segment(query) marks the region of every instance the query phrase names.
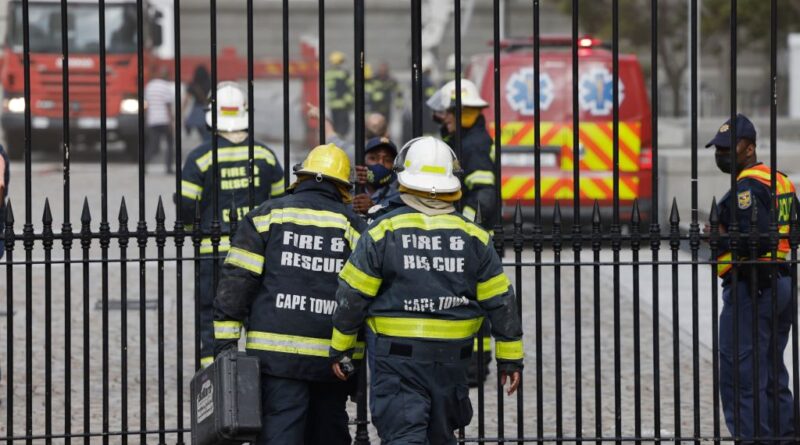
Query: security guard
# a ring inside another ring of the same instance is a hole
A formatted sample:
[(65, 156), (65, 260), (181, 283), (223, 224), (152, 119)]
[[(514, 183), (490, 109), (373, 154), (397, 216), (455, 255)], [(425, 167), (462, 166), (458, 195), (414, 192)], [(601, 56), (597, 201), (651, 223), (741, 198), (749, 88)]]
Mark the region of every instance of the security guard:
[(401, 199), (406, 204), (375, 220), (365, 232), (339, 275), (338, 306), (333, 318), (334, 327), (331, 344), (334, 373), (340, 378), (346, 379), (351, 356), (357, 349), (357, 335), (364, 322), (377, 337), (369, 352), (375, 359), (371, 387), (373, 396), (372, 419), (384, 444), (430, 443), (434, 444), (455, 443), (453, 431), (469, 423), (472, 416), (466, 374), (472, 351), (473, 338), (487, 315), (491, 319), (497, 346), (498, 369), (503, 384), (511, 377), (508, 393), (513, 393), (520, 383), (523, 357), (522, 333), (514, 292), (486, 231), (456, 212), (453, 203), (460, 198), (461, 183), (453, 174), (458, 165), (453, 151), (444, 143), (430, 136), (411, 140), (403, 147), (396, 161)]
[(343, 138), (348, 134), (350, 127), (350, 112), (353, 102), (353, 97), (352, 93), (353, 87), (352, 80), (349, 73), (344, 67), (345, 57), (344, 53), (337, 51), (333, 51), (328, 58), (331, 65), (325, 72), (325, 84), (327, 92), (327, 103), (331, 113), (331, 118), (335, 132)]
[[(759, 260), (771, 262), (756, 266), (755, 272), (750, 264), (731, 264), (732, 255), (727, 240), (723, 240), (717, 271), (722, 280), (723, 294), (723, 308), (720, 317), (720, 391), (728, 430), (735, 436), (747, 439), (755, 438), (754, 411), (754, 399), (758, 394), (760, 406), (759, 420), (760, 424), (759, 437), (790, 437), (794, 435), (793, 422), (793, 397), (788, 385), (788, 373), (783, 358), (791, 326), (791, 280), (789, 267), (783, 262), (790, 250), (788, 239), (779, 240), (777, 251), (778, 265), (772, 266), (769, 241), (765, 239), (759, 243)], [(744, 236), (737, 248), (738, 260), (746, 260), (752, 254), (747, 235), (750, 231), (752, 213), (755, 206), (757, 215), (757, 233), (768, 234), (773, 206), (778, 219), (778, 230), (781, 235), (788, 235), (792, 204), (796, 197), (793, 183), (781, 171), (776, 174), (776, 201), (771, 198), (771, 169), (756, 159), (756, 128), (746, 116), (739, 114), (736, 118), (736, 165), (731, 165), (731, 120), (721, 126), (717, 133), (705, 147), (715, 146), (715, 163), (723, 173), (730, 174), (733, 170), (737, 176), (737, 197), (732, 197), (729, 191), (719, 203), (719, 231), (724, 234), (735, 216), (739, 231)], [(753, 311), (758, 311), (758, 335), (759, 357), (753, 357)], [(739, 430), (736, 429), (734, 376), (738, 372), (739, 398)], [(777, 312), (773, 312), (772, 271), (777, 272), (776, 283)], [(753, 378), (753, 360), (757, 360), (759, 380), (755, 389)], [(737, 268), (736, 298), (733, 297), (732, 268)], [(739, 356), (738, 364), (733, 355), (737, 343)], [(777, 382), (773, 382), (773, 369), (778, 369)], [(777, 412), (771, 411), (776, 398), (779, 408)], [(757, 288), (757, 295), (751, 294), (752, 284)], [(776, 420), (779, 427), (777, 431), (772, 428)], [(738, 323), (738, 338), (733, 334)], [(773, 394), (773, 384), (779, 389)], [(773, 357), (777, 357), (779, 362), (773, 363)], [(735, 315), (738, 305), (738, 322)], [(711, 232), (706, 225), (705, 232)]]
[[(213, 177), (213, 154), (211, 141), (207, 141), (190, 152), (182, 169), (181, 202), (182, 217), (185, 222), (194, 222), (196, 201), (199, 201), (201, 217), (201, 230), (208, 232), (215, 217), (220, 221), (222, 232), (227, 233), (230, 229), (230, 213), (232, 208), (236, 209), (238, 221), (249, 211), (249, 189), (250, 179), (248, 171), (249, 148), (248, 131), (248, 111), (244, 94), (234, 82), (221, 82), (217, 90), (217, 159), (219, 166), (219, 179), (215, 183)], [(199, 280), (196, 284), (199, 294), (201, 349), (201, 364), (207, 367), (213, 360), (213, 269), (214, 265), (212, 239), (207, 236), (202, 241), (200, 249), (201, 254)], [(284, 192), (283, 170), (274, 153), (264, 144), (255, 141), (253, 176), (256, 206), (271, 197), (281, 196)], [(222, 236), (218, 248), (218, 253), (225, 254), (230, 246), (228, 236)], [(219, 214), (214, 215), (213, 202), (215, 187), (219, 198)], [(206, 113), (207, 126), (212, 127), (211, 110)]]
[[(331, 374), (328, 356), (332, 328), (331, 317), (336, 307), (335, 293), (337, 278), (358, 239), (364, 223), (345, 206), (350, 199), (350, 161), (342, 149), (330, 144), (314, 148), (295, 172), (298, 178), (287, 196), (266, 202), (249, 213), (238, 227), (226, 259), (216, 297), (214, 327), (218, 353), (227, 348), (235, 348), (243, 325), (247, 332), (246, 349), (249, 354), (259, 357), (262, 371), (262, 430), (257, 444), (350, 444), (345, 403), (353, 385), (339, 381)], [(363, 344), (354, 344), (354, 359), (363, 358)]]
[(399, 195), (396, 179), (396, 174), (393, 170), (394, 161), (397, 155), (397, 149), (394, 143), (387, 137), (375, 137), (368, 141), (365, 148), (364, 165), (356, 166), (356, 174), (358, 182), (364, 184), (367, 192), (356, 195), (353, 201), (353, 207), (356, 212), (366, 215), (375, 206), (381, 206)]

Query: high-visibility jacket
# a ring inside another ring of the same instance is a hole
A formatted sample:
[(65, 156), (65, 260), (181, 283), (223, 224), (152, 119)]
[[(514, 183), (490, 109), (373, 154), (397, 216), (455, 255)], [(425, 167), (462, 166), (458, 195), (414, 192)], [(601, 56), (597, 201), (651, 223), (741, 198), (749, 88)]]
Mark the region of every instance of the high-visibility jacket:
[(349, 73), (344, 69), (337, 67), (331, 67), (325, 71), (325, 85), (327, 92), (327, 105), (332, 110), (347, 110), (352, 106), (353, 100), (353, 85)]
[[(771, 204), (771, 169), (761, 162), (740, 172), (737, 178), (737, 196), (734, 200), (728, 191), (719, 203), (720, 215), (720, 223), (729, 228), (734, 207), (738, 207), (737, 215), (738, 231), (744, 235), (750, 234), (750, 224), (753, 206), (757, 206), (756, 213), (758, 234), (768, 233), (772, 217), (770, 206), (774, 206), (778, 220), (778, 231), (780, 235), (789, 235), (792, 204), (796, 197), (795, 187), (785, 174), (776, 171), (776, 199)], [(732, 253), (729, 249), (729, 242), (721, 242), (721, 253), (718, 257), (717, 272), (720, 277), (724, 277), (732, 268)], [(772, 261), (772, 256), (768, 240), (763, 239), (759, 241), (759, 260)], [(742, 239), (737, 248), (738, 260), (746, 260), (750, 255), (751, 249), (750, 244), (746, 239)], [(790, 252), (789, 239), (782, 239), (778, 242), (777, 259), (784, 260)]]
[(367, 102), (367, 109), (372, 112), (377, 112), (389, 119), (393, 108), (400, 108), (404, 105), (402, 104), (403, 97), (397, 81), (391, 77), (375, 77), (365, 81), (365, 94)]
[[(240, 143), (234, 143), (220, 136), (218, 140), (217, 158), (219, 166), (219, 179), (216, 184), (218, 195), (219, 211), (216, 216), (220, 222), (222, 231), (227, 232), (230, 228), (230, 208), (236, 208), (238, 222), (250, 211), (248, 163), (249, 157), (249, 143), (247, 139)], [(181, 212), (184, 223), (192, 224), (195, 217), (195, 201), (199, 200), (201, 219), (201, 230), (206, 231), (210, 230), (212, 220), (215, 216), (213, 210), (213, 195), (215, 185), (213, 179), (213, 155), (211, 142), (209, 141), (191, 151), (186, 160), (182, 171), (181, 194)], [(284, 194), (283, 169), (274, 152), (264, 144), (255, 142), (253, 153), (254, 207), (271, 198)], [(212, 254), (213, 250), (211, 238), (207, 237), (202, 240), (200, 250), (202, 254)], [(229, 251), (229, 241), (227, 236), (223, 236), (217, 250), (222, 253)]]
[[(466, 128), (462, 128), (460, 165), (463, 170), (462, 180), (463, 204), (463, 215), (474, 221), (478, 207), (480, 207), (482, 220), (477, 222), (487, 230), (493, 230), (496, 221), (497, 199), (497, 180), (494, 173), (494, 146), (491, 138), (486, 129), (486, 125), (484, 116), (479, 116), (473, 126)], [(454, 135), (450, 135), (444, 140), (456, 150)]]
[(332, 357), (348, 351), (356, 344), (356, 336), (364, 321), (378, 336), (383, 336), (436, 341), (462, 341), (474, 338), (486, 316), (491, 320), (492, 333), (496, 341), (496, 355), (498, 362), (521, 362), (523, 358), (522, 330), (513, 288), (504, 272), (498, 255), (490, 244), (490, 236), (485, 230), (457, 213), (429, 216), (403, 205), (375, 220), (363, 234), (355, 250), (339, 275), (338, 306), (333, 318), (334, 326), (331, 347)]
[[(262, 371), (272, 376), (320, 381), (335, 381), (327, 358), (332, 330), (331, 315), (336, 307), (335, 294), (338, 277), (365, 224), (342, 203), (341, 196), (334, 185), (326, 181), (307, 180), (299, 184), (292, 193), (278, 199), (267, 201), (247, 215), (238, 226), (223, 266), (215, 300), (214, 334), (216, 351), (238, 341), (243, 327), (246, 331), (246, 349), (249, 354), (259, 357)], [(363, 357), (363, 344), (358, 344), (357, 358)]]

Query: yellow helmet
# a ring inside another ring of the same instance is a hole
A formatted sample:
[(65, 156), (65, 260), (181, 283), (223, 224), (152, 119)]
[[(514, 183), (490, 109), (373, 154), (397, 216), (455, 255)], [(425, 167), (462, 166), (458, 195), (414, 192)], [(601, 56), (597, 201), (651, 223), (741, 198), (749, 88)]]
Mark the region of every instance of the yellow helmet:
[(324, 178), (349, 186), (351, 185), (350, 178), (351, 170), (349, 157), (342, 149), (331, 143), (324, 145), (320, 145), (312, 149), (303, 162), (295, 167), (295, 175), (310, 175), (315, 176), (319, 182)]
[(330, 53), (329, 58), (329, 62), (332, 64), (337, 65), (345, 61), (345, 55), (343, 52), (339, 51), (334, 51)]
[(372, 79), (373, 75), (373, 71), (371, 66), (369, 63), (365, 63), (363, 73), (364, 71), (364, 80), (368, 80)]

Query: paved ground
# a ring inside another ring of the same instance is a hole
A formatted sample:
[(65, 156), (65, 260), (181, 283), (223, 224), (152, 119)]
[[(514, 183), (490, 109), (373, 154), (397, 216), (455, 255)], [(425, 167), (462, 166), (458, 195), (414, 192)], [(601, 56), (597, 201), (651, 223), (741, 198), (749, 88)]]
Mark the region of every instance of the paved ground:
[[(535, 437), (540, 426), (544, 437), (554, 437), (561, 426), (563, 437), (594, 437), (600, 420), (599, 434), (607, 438), (615, 436), (614, 299), (613, 271), (609, 265), (600, 268), (595, 288), (593, 268), (582, 266), (580, 276), (580, 351), (576, 350), (575, 315), (575, 278), (572, 266), (562, 267), (560, 280), (556, 280), (552, 251), (544, 254), (541, 281), (536, 283), (533, 266), (523, 267), (521, 289), (526, 346), (526, 362), (522, 416), (518, 416), (516, 397), (499, 397), (494, 387), (485, 389), (484, 420), (486, 437), (496, 437), (501, 424), (508, 438), (516, 434), (518, 422), (522, 424), (525, 437)], [(107, 269), (108, 299), (118, 301), (125, 291), (127, 300), (137, 302), (142, 294), (149, 304), (163, 299), (163, 331), (158, 326), (159, 311), (151, 307), (142, 314), (136, 307), (129, 307), (125, 324), (120, 309), (109, 310), (109, 430), (120, 431), (125, 420), (129, 430), (156, 430), (159, 424), (158, 333), (164, 336), (165, 427), (169, 429), (178, 426), (179, 392), (186, 402), (193, 350), (193, 265), (184, 261), (183, 295), (177, 294), (176, 261), (167, 261), (163, 267), (163, 292), (159, 292), (159, 264), (149, 260), (142, 269), (136, 261), (125, 264), (111, 262)], [(32, 344), (33, 436), (44, 435), (47, 418), (47, 399), (52, 403), (52, 432), (63, 433), (67, 394), (71, 395), (71, 433), (84, 432), (84, 390), (89, 398), (89, 431), (102, 431), (102, 353), (103, 341), (101, 300), (106, 273), (100, 263), (71, 266), (71, 292), (65, 292), (65, 266), (56, 263), (49, 271), (39, 264), (31, 266)], [(680, 323), (676, 332), (671, 321), (672, 288), (670, 267), (660, 267), (659, 311), (652, 311), (651, 267), (643, 267), (638, 281), (633, 280), (631, 266), (623, 266), (619, 290), (620, 324), (620, 386), (622, 437), (636, 434), (634, 415), (638, 407), (641, 413), (641, 435), (654, 436), (655, 404), (660, 408), (660, 434), (665, 437), (694, 435), (692, 372), (690, 267), (680, 266), (677, 291)], [(10, 402), (7, 397), (8, 365), (3, 359), (0, 383), (0, 437), (7, 436), (6, 412), (13, 406), (13, 436), (25, 435), (26, 267), (15, 264), (0, 279), (3, 296), (13, 284), (13, 349), (14, 394)], [(61, 228), (63, 210), (59, 164), (35, 163), (32, 216), (38, 221), (46, 195), (50, 197), (56, 228)], [(75, 231), (79, 230), (80, 203), (88, 190), (95, 230), (100, 216), (99, 166), (75, 163), (72, 170), (71, 218)], [(133, 229), (137, 221), (136, 170), (127, 164), (110, 165), (108, 208), (112, 231), (118, 227), (116, 220), (120, 198), (125, 195)], [(699, 349), (699, 432), (705, 437), (713, 434), (712, 354), (705, 339)], [(151, 230), (159, 194), (169, 203), (175, 179), (162, 173), (162, 165), (152, 165), (147, 180), (145, 218)], [(712, 317), (709, 302), (710, 269), (700, 266), (700, 299), (706, 302), (701, 311), (700, 338), (710, 338)], [(535, 286), (541, 286), (542, 386), (536, 386), (536, 337)], [(18, 231), (25, 216), (20, 173), (12, 191)], [(49, 398), (45, 382), (46, 338), (52, 347), (52, 391)], [(471, 391), (476, 415), (464, 434), (468, 439), (478, 436), (478, 390)], [(680, 387), (679, 423), (676, 427), (674, 379), (676, 369)], [(634, 339), (640, 340), (640, 373), (634, 373)], [(0, 344), (7, 345), (7, 317), (0, 317)], [(633, 313), (633, 297), (636, 284), (640, 284), (641, 311)], [(128, 377), (127, 412), (123, 414), (123, 375)], [(560, 386), (557, 380), (556, 344), (561, 346)], [(659, 373), (660, 400), (654, 401), (655, 368)], [(120, 258), (118, 242), (112, 241), (109, 258)], [(184, 357), (177, 355), (178, 332), (183, 334)], [(101, 256), (96, 240), (88, 252), (93, 260)], [(154, 258), (157, 253), (152, 239), (146, 249), (147, 258)], [(14, 254), (15, 262), (25, 257), (21, 244), (17, 243)], [(31, 257), (41, 259), (45, 256), (38, 241)], [(660, 349), (658, 367), (654, 368), (654, 338)], [(167, 228), (172, 228), (173, 208), (167, 204)], [(63, 259), (63, 247), (57, 242), (52, 256)], [(127, 253), (129, 258), (138, 258), (138, 249), (133, 242)], [(641, 390), (640, 405), (635, 404), (634, 391), (638, 382)], [(82, 255), (79, 242), (71, 250), (73, 259)], [(672, 352), (676, 334), (679, 352), (677, 365)], [(122, 350), (123, 326), (127, 328), (127, 350)], [(188, 403), (183, 403), (184, 426), (188, 426)], [(46, 297), (51, 290), (50, 316), (46, 317)], [(658, 314), (659, 325), (654, 336), (652, 313)], [(537, 417), (537, 397), (543, 406), (543, 417)], [(169, 259), (176, 255), (171, 244), (164, 255)], [(534, 254), (526, 249), (523, 260), (531, 262)], [(599, 369), (595, 357), (595, 342), (599, 342)], [(65, 329), (67, 307), (70, 312), (70, 330)], [(184, 372), (179, 377), (176, 364), (180, 358)], [(71, 370), (71, 385), (65, 384), (66, 370)], [(145, 375), (140, 372), (141, 359), (146, 358)], [(639, 332), (632, 328), (635, 317), (640, 321)], [(6, 299), (2, 299), (0, 311), (8, 310)], [(176, 442), (176, 434), (169, 434), (166, 442)], [(576, 374), (576, 357), (580, 357), (581, 369)], [(591, 252), (584, 250), (582, 260), (590, 259)], [(662, 249), (661, 260), (667, 260), (669, 252)], [(564, 253), (562, 262), (572, 261), (570, 254)], [(582, 422), (581, 431), (575, 431), (578, 417)], [(140, 354), (141, 341), (146, 347), (145, 357)], [(557, 321), (561, 326), (561, 337), (556, 336)], [(560, 395), (562, 404), (559, 411), (555, 398)], [(513, 252), (507, 250), (506, 261), (513, 259)], [(610, 252), (603, 251), (602, 259), (610, 259)], [(157, 442), (157, 435), (151, 435), (147, 442)], [(129, 443), (139, 443), (139, 437), (131, 437)], [(183, 316), (182, 325), (176, 322), (179, 313)], [(127, 367), (122, 366), (122, 357), (127, 356)], [(596, 390), (601, 398), (597, 410)], [(140, 404), (144, 402), (144, 425)], [(121, 281), (124, 268), (128, 281)], [(371, 429), (374, 444), (378, 436)], [(506, 271), (514, 277), (513, 266)], [(102, 443), (98, 436), (91, 443)]]

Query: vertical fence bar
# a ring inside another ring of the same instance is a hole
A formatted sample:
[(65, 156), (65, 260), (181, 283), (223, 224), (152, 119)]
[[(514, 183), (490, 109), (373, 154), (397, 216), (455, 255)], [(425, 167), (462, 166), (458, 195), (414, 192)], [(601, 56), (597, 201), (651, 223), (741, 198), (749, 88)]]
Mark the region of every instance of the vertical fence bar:
[[(731, 206), (728, 231), (730, 238), (731, 259), (733, 266), (731, 270), (731, 300), (734, 307), (733, 340), (733, 374), (734, 396), (734, 438), (738, 440), (741, 434), (741, 397), (739, 369), (740, 365), (739, 349), (740, 331), (739, 315), (740, 311), (738, 297), (738, 252), (739, 232), (737, 210), (738, 206)], [(737, 48), (737, 0), (731, 0), (730, 23), (730, 154), (731, 166), (736, 166), (737, 127), (736, 123), (737, 105), (737, 82), (736, 78)], [(736, 169), (732, 168), (730, 175), (730, 196), (737, 197)]]
[(423, 96), (422, 87), (422, 23), (422, 14), (421, 10), (422, 0), (411, 0), (411, 39), (412, 63), (411, 67), (412, 71), (412, 134), (414, 138), (418, 137), (422, 135)]
[(679, 283), (678, 251), (680, 247), (680, 231), (679, 227), (680, 219), (677, 205), (677, 201), (674, 197), (670, 217), (670, 242), (672, 265), (671, 263), (672, 280), (671, 278), (672, 290), (672, 328), (673, 340), (672, 344), (673, 362), (673, 405), (674, 425), (673, 427), (674, 437), (681, 437), (681, 407), (680, 364), (680, 342), (679, 295), (678, 287)]
[[(326, 140), (325, 120), (326, 118), (325, 99), (326, 93), (325, 68), (325, 0), (318, 0), (318, 64), (319, 66), (318, 71), (319, 75), (318, 79), (319, 87), (319, 144), (324, 144)], [(284, 29), (288, 28), (288, 0), (284, 0)], [(287, 34), (284, 30), (284, 45), (287, 41)], [(288, 185), (288, 168), (286, 171), (286, 182)]]
[[(220, 216), (221, 212), (219, 195), (220, 189), (220, 172), (218, 146), (219, 140), (217, 95), (218, 81), (217, 38), (217, 0), (210, 0), (210, 60), (212, 85), (211, 94), (212, 135), (212, 166), (211, 170), (212, 178), (211, 184), (212, 190), (212, 214), (210, 224), (210, 243), (212, 255), (210, 259), (212, 268), (212, 290), (217, 289), (220, 271), (219, 269), (220, 263), (218, 259), (220, 252), (221, 228)], [(195, 329), (202, 329), (198, 325)]]
[(579, 60), (578, 56), (579, 22), (579, 0), (572, 0), (572, 15), (571, 42), (572, 82), (572, 138), (573, 160), (573, 210), (572, 241), (574, 268), (574, 308), (575, 374), (575, 429), (576, 445), (580, 443), (582, 436), (582, 359), (581, 270), (580, 266), (582, 243), (581, 227), (580, 176), (579, 164), (580, 156), (580, 135), (579, 131), (580, 119), (579, 94)]
[[(770, 5), (770, 155), (771, 176), (770, 180), (771, 202), (777, 202), (776, 171), (777, 159), (777, 29), (779, 24), (778, 19), (777, 0), (771, 0)], [(778, 323), (773, 321), (778, 320), (778, 303), (777, 299), (778, 273), (778, 245), (779, 241), (778, 224), (779, 215), (774, 206), (771, 206), (770, 224), (771, 282), (770, 291), (772, 320), (771, 327), (771, 336), (772, 342), (770, 348), (772, 364), (771, 374), (772, 384), (772, 394), (779, 394), (779, 360), (783, 361), (778, 352)], [(781, 423), (781, 417), (786, 414), (779, 411), (779, 397), (773, 397), (771, 407), (773, 415), (772, 424), (773, 437), (783, 437), (780, 427)], [(793, 365), (798, 362), (793, 361)]]
[(44, 300), (45, 312), (45, 330), (44, 334), (45, 344), (45, 434), (46, 437), (45, 442), (48, 445), (52, 444), (51, 434), (52, 436), (52, 319), (51, 315), (52, 311), (52, 274), (51, 276), (52, 267), (51, 263), (52, 259), (53, 234), (52, 227), (52, 215), (50, 209), (49, 201), (46, 197), (42, 221), (43, 225), (42, 236), (42, 240), (44, 251), (44, 275), (45, 296)]
[[(291, 144), (290, 137), (290, 122), (288, 118), (289, 112), (289, 34), (289, 0), (283, 0), (282, 11), (282, 22), (283, 44), (282, 52), (283, 62), (283, 106), (284, 120), (283, 124), (284, 156), (284, 188), (288, 187), (290, 175), (290, 148)], [(320, 115), (319, 124), (321, 128), (321, 135), (320, 144), (324, 143), (324, 69), (324, 51), (323, 53), (324, 44), (321, 38), (320, 43), (320, 70), (322, 79), (320, 85)], [(325, 1), (320, 0), (321, 6)], [(319, 20), (322, 24), (322, 15)]]
[[(543, 357), (542, 344), (542, 288), (541, 284), (542, 270), (541, 266), (543, 245), (542, 234), (541, 207), (541, 146), (540, 129), (541, 125), (540, 80), (540, 0), (534, 0), (533, 5), (533, 66), (534, 80), (533, 84), (534, 104), (534, 200), (534, 225), (533, 230), (535, 267), (534, 265), (535, 290), (536, 380), (537, 402), (536, 406), (537, 426), (537, 437), (542, 438), (544, 434), (543, 371), (542, 361)], [(557, 405), (556, 410), (557, 424), (561, 424), (561, 407)], [(524, 431), (518, 431), (518, 437), (524, 437)], [(524, 417), (518, 413), (519, 419)], [(540, 440), (539, 445), (543, 444)]]
[[(759, 367), (760, 355), (759, 317), (760, 313), (759, 294), (759, 284), (757, 280), (752, 279), (758, 272), (758, 267), (754, 262), (746, 266), (751, 277), (748, 282), (750, 294), (749, 296), (751, 307), (757, 310), (751, 310), (751, 317), (752, 327), (750, 332), (744, 334), (749, 335), (752, 340), (753, 356), (759, 359), (752, 359), (752, 381), (753, 411), (752, 415), (753, 425), (753, 437), (757, 439), (762, 436), (762, 432), (760, 423), (760, 406), (761, 402), (760, 391), (760, 372)], [(748, 235), (749, 258), (753, 259), (758, 258), (759, 248), (759, 241), (757, 211), (758, 206), (751, 206)]]
[[(32, 145), (31, 136), (31, 103), (30, 58), (29, 13), (28, 1), (22, 1), (23, 27), (23, 60), (24, 82), (24, 101), (25, 105), (24, 116), (25, 150), (25, 222), (23, 226), (23, 247), (25, 251), (26, 261), (25, 269), (26, 283), (25, 287), (26, 317), (25, 329), (26, 337), (25, 358), (26, 370), (32, 370), (32, 344), (33, 322), (32, 312), (33, 308), (32, 299), (32, 256), (33, 242), (32, 205), (31, 193), (32, 189), (31, 152)], [(31, 372), (26, 372), (26, 436), (31, 437), (33, 430), (32, 418), (33, 408), (33, 377)], [(26, 443), (32, 445), (32, 440), (27, 438)]]
[(200, 271), (202, 262), (200, 258), (200, 251), (202, 243), (201, 218), (199, 200), (195, 200), (193, 226), (192, 232), (194, 279), (194, 300), (195, 352), (195, 370), (199, 370), (201, 366), (200, 312), (199, 305), (201, 292), (198, 285), (201, 275)]
[(638, 438), (642, 438), (641, 423), (641, 360), (640, 353), (641, 349), (640, 310), (640, 268), (639, 263), (640, 259), (641, 237), (641, 217), (638, 203), (638, 199), (635, 199), (633, 205), (630, 222), (631, 226), (631, 246), (632, 268), (632, 286), (633, 290), (632, 301), (632, 318), (634, 377), (634, 437)]
[(91, 247), (91, 216), (88, 204), (88, 200), (85, 196), (81, 216), (81, 229), (80, 233), (82, 254), (82, 283), (83, 287), (82, 298), (83, 361), (83, 436), (85, 445), (89, 445), (90, 441), (91, 425), (91, 389), (90, 334), (90, 269), (90, 256), (89, 251)]
[(136, 4), (137, 10), (137, 97), (139, 105), (138, 111), (138, 219), (136, 232), (139, 255), (139, 335), (140, 340), (139, 355), (139, 376), (140, 382), (139, 389), (140, 443), (146, 443), (147, 417), (147, 369), (146, 340), (146, 307), (145, 303), (146, 293), (146, 260), (147, 228), (145, 220), (145, 171), (144, 94), (144, 9), (143, 0), (137, 0)]
[[(184, 349), (183, 318), (184, 314), (183, 303), (183, 250), (185, 231), (181, 206), (182, 162), (182, 127), (181, 107), (176, 105), (175, 126), (175, 209), (176, 219), (174, 225), (175, 239), (174, 237), (176, 262), (176, 316), (175, 323), (176, 379), (179, 383), (179, 387), (176, 392), (177, 434), (177, 445), (184, 445), (184, 422), (183, 383)], [(173, 0), (174, 60), (175, 104), (182, 104), (180, 83), (182, 77), (181, 64), (180, 0)]]
[[(562, 300), (561, 283), (561, 254), (563, 245), (562, 234), (562, 216), (559, 201), (556, 199), (553, 213), (552, 226), (552, 237), (554, 280), (554, 307), (555, 377), (556, 423), (556, 437), (563, 437), (563, 401), (562, 390), (563, 384), (562, 361), (562, 321), (561, 304)], [(579, 433), (580, 430), (576, 430), (576, 438)], [(543, 431), (538, 437), (543, 438)]]
[(797, 390), (800, 386), (800, 369), (798, 369), (798, 356), (800, 356), (800, 344), (798, 332), (798, 290), (797, 292), (798, 278), (797, 264), (798, 258), (798, 245), (800, 242), (800, 223), (798, 223), (798, 201), (795, 199), (792, 206), (790, 235), (791, 259), (790, 267), (792, 296), (791, 297), (792, 323), (792, 359), (793, 369), (792, 376), (794, 392), (793, 393), (793, 414), (794, 434), (793, 439), (796, 440), (800, 434), (800, 395)]
[(14, 221), (13, 211), (11, 201), (8, 199), (6, 208), (4, 237), (5, 241), (6, 261), (6, 280), (7, 286), (6, 305), (7, 315), (6, 338), (7, 343), (6, 348), (7, 352), (6, 361), (6, 420), (8, 439), (5, 445), (13, 445), (14, 441), (10, 438), (14, 436), (14, 332), (14, 322), (13, 318), (14, 310), (14, 285), (13, 254), (15, 239), (15, 235), (13, 227)]
[[(127, 284), (128, 280), (127, 273), (127, 250), (129, 243), (128, 216), (125, 198), (122, 197), (118, 218), (119, 227), (117, 232), (120, 251), (120, 324), (121, 328), (120, 333), (120, 360), (121, 364), (120, 369), (121, 398), (120, 402), (121, 438), (122, 445), (127, 445), (128, 441), (128, 344), (127, 336), (128, 334), (128, 293)], [(178, 349), (178, 357), (182, 357), (181, 349)]]
[(99, 42), (100, 108), (100, 185), (101, 203), (100, 240), (102, 262), (101, 267), (101, 294), (102, 358), (102, 430), (104, 434), (102, 438), (103, 445), (108, 445), (109, 441), (108, 433), (109, 429), (109, 351), (108, 330), (109, 326), (108, 297), (109, 280), (108, 273), (108, 252), (110, 241), (110, 229), (108, 221), (107, 188), (107, 166), (108, 162), (107, 153), (107, 90), (106, 81), (107, 77), (106, 42), (105, 0), (99, 0), (98, 4), (99, 18)]
[[(515, 208), (513, 224), (514, 224), (514, 237), (513, 246), (515, 254), (515, 288), (520, 301), (523, 294), (523, 285), (522, 276), (523, 272), (522, 259), (522, 253), (524, 246), (523, 221), (522, 210), (519, 201), (518, 201)], [(520, 438), (524, 437), (524, 412), (523, 408), (524, 398), (521, 394), (517, 394), (517, 437)], [(502, 385), (498, 384), (498, 397), (502, 401), (503, 393), (503, 389)], [(518, 313), (521, 321), (522, 319), (522, 307), (521, 302), (518, 306)], [(522, 390), (523, 386), (521, 381), (517, 391)]]
[[(620, 233), (619, 160), (619, 26), (619, 0), (612, 0), (612, 98), (613, 102), (612, 113), (612, 151), (613, 169), (612, 173), (613, 193), (613, 208), (611, 229), (613, 264), (612, 268), (613, 280), (613, 301), (614, 387), (615, 436), (619, 439), (622, 435), (621, 362), (620, 352), (621, 348), (620, 329), (620, 261), (621, 239)], [(622, 441), (618, 439), (615, 444), (620, 445)]]
[[(247, 129), (248, 135), (248, 162), (247, 166), (248, 184), (248, 209), (252, 209), (256, 206), (255, 199), (255, 176), (254, 141), (255, 137), (254, 132), (254, 114), (255, 110), (254, 103), (254, 32), (254, 21), (253, 0), (246, 0), (246, 13), (247, 17), (246, 24), (247, 64), (247, 85), (248, 125)], [(284, 61), (283, 70), (285, 74), (288, 70)], [(284, 121), (288, 120), (284, 113)], [(289, 168), (285, 164), (284, 169)], [(229, 233), (233, 234), (233, 230)]]
[(691, 10), (690, 17), (690, 85), (691, 155), (691, 208), (690, 243), (692, 259), (691, 274), (692, 298), (692, 344), (693, 394), (694, 431), (695, 445), (700, 445), (701, 426), (700, 421), (700, 393), (699, 304), (699, 270), (698, 265), (700, 245), (698, 215), (698, 171), (697, 167), (698, 135), (698, 79), (697, 75), (698, 45), (698, 33), (697, 0), (691, 0), (690, 5)]
[[(652, 263), (652, 307), (655, 315), (659, 312), (659, 258), (660, 240), (658, 171), (658, 121), (659, 99), (658, 70), (658, 40), (659, 24), (658, 19), (659, 5), (658, 0), (651, 0), (651, 53), (650, 57), (651, 67), (651, 128), (652, 150), (652, 170), (651, 210), (649, 234)], [(653, 374), (653, 425), (654, 439), (657, 444), (661, 437), (660, 407), (660, 342), (659, 316), (652, 316), (653, 352), (652, 360)], [(639, 425), (639, 433), (637, 437), (641, 436), (641, 425)]]
[(600, 276), (601, 269), (599, 265), (600, 261), (600, 253), (602, 246), (601, 219), (598, 201), (595, 199), (592, 216), (592, 234), (591, 232), (593, 261), (592, 265), (593, 287), (593, 323), (594, 339), (593, 338), (594, 377), (595, 438), (598, 438), (596, 445), (602, 445), (601, 437), (603, 432), (602, 427), (602, 369), (601, 340), (602, 336), (600, 324), (601, 324), (601, 305)]
[[(165, 216), (163, 205), (161, 198), (159, 197), (155, 218), (156, 222), (157, 268), (157, 329), (158, 355), (157, 359), (158, 363), (158, 410), (159, 432), (159, 445), (166, 445), (165, 422), (165, 368), (164, 357), (165, 349), (164, 345), (165, 341), (164, 336), (164, 248), (166, 241)], [(182, 381), (178, 384), (182, 386)]]
[[(711, 301), (712, 305), (711, 318), (712, 340), (712, 376), (713, 410), (713, 427), (714, 445), (719, 445), (721, 433), (720, 426), (720, 411), (719, 352), (718, 284), (717, 271), (716, 273), (717, 266), (712, 263), (711, 272)], [(719, 238), (719, 214), (716, 199), (713, 197), (711, 211), (709, 217), (710, 234), (709, 237), (709, 245), (711, 252), (711, 258), (717, 258), (718, 254)]]

